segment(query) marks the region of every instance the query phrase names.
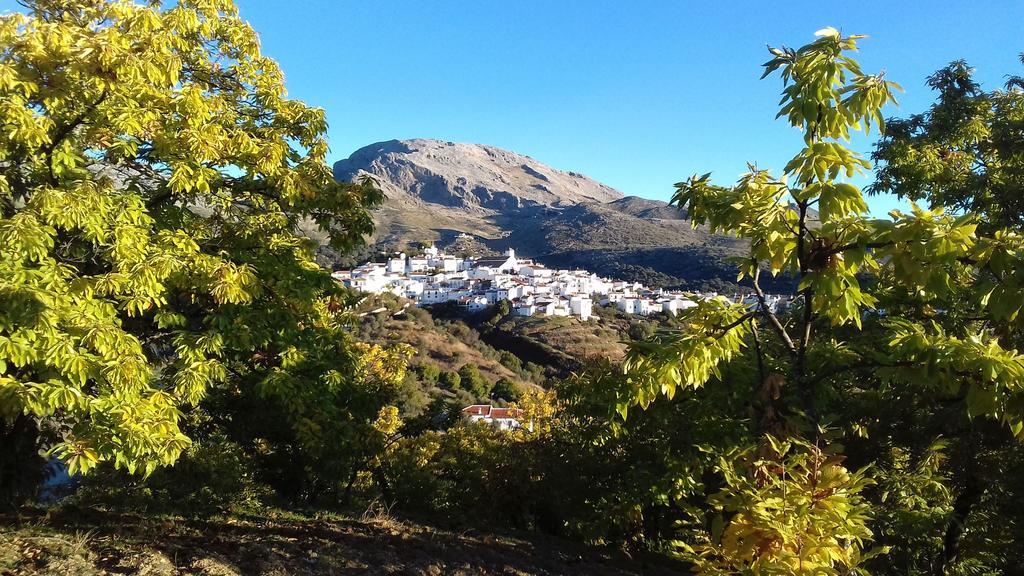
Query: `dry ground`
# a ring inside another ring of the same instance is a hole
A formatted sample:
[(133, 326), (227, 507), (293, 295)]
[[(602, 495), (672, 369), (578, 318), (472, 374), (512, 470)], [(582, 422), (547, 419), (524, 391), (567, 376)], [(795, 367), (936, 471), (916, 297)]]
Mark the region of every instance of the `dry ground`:
[(342, 574), (365, 575), (401, 574), (422, 575), (543, 575), (570, 574), (607, 576), (683, 574), (686, 569), (662, 559), (631, 559), (618, 552), (593, 548), (559, 540), (444, 530), (380, 515), (363, 519), (331, 518), (302, 518), (290, 515), (205, 519), (155, 518), (88, 510), (25, 511), (19, 516), (0, 516), (0, 576), (39, 574), (93, 576), (123, 574), (158, 576), (196, 575), (219, 576), (250, 575), (321, 575)]
[(476, 365), (483, 376), (491, 382), (497, 382), (500, 378), (519, 382), (523, 381), (517, 374), (504, 366), (498, 361), (487, 358), (478, 350), (439, 328), (428, 328), (409, 320), (390, 318), (385, 323), (384, 329), (373, 334), (374, 342), (405, 343), (413, 347), (418, 352), (413, 364), (425, 361), (430, 361), (437, 365), (441, 370), (456, 371), (466, 364)]
[(627, 349), (624, 339), (630, 321), (618, 318), (613, 320), (603, 319), (596, 321), (582, 322), (573, 317), (563, 318), (534, 316), (526, 318), (520, 317), (509, 318), (501, 325), (501, 329), (535, 341), (551, 350), (553, 354), (563, 353), (576, 360), (581, 361), (594, 358), (606, 358), (616, 362), (624, 358)]

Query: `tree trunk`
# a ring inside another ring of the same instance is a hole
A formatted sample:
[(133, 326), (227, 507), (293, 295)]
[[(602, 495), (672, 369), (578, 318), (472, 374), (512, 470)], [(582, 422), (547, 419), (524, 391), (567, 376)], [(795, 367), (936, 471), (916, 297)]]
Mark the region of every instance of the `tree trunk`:
[(342, 503), (346, 506), (351, 505), (353, 487), (358, 475), (358, 469), (354, 466), (351, 471), (344, 491)]
[(933, 576), (945, 576), (949, 568), (957, 561), (960, 551), (966, 521), (972, 510), (981, 500), (984, 490), (975, 474), (969, 473), (963, 490), (957, 497), (954, 503), (952, 516), (944, 534), (943, 546), (933, 572)]
[(0, 509), (14, 509), (36, 495), (39, 487), (45, 476), (45, 460), (39, 455), (39, 432), (37, 423), (34, 418), (22, 414), (11, 422), (0, 419)]
[(374, 466), (371, 470), (372, 477), (373, 477), (381, 492), (383, 499), (389, 504), (394, 502), (394, 496), (386, 476), (381, 466)]

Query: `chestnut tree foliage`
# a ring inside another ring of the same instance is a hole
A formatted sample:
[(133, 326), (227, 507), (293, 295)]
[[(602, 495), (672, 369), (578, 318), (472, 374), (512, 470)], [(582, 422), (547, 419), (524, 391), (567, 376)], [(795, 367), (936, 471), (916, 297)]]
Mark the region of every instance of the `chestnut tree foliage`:
[(869, 189), (873, 192), (889, 192), (914, 200), (981, 215), (985, 226), (1021, 228), (1024, 224), (1024, 148), (1021, 144), (1020, 126), (1024, 119), (1024, 77), (1010, 76), (1002, 90), (986, 91), (972, 78), (973, 71), (965, 61), (954, 61), (928, 78), (928, 85), (938, 93), (938, 100), (928, 111), (890, 122), (873, 158), (880, 164), (876, 179)]
[[(999, 199), (1020, 183), (1012, 176), (1017, 157), (1006, 158), (1002, 178), (984, 179), (989, 188), (977, 189), (978, 165), (994, 173), (996, 133), (1021, 102), (999, 94), (983, 103), (958, 101), (927, 118), (900, 124), (899, 136), (887, 139), (878, 156), (888, 162), (880, 184), (927, 203), (879, 220), (868, 215), (863, 192), (852, 181), (872, 166), (846, 144), (854, 133), (885, 129), (882, 111), (899, 87), (882, 76), (864, 73), (851, 55), (860, 39), (827, 27), (802, 49), (773, 48), (764, 75), (780, 75), (784, 86), (778, 116), (802, 132), (802, 146), (779, 173), (753, 166), (734, 186), (718, 186), (705, 174), (677, 184), (673, 204), (686, 207), (694, 222), (747, 240), (750, 247), (739, 274), (750, 279), (757, 301), (753, 307), (712, 299), (682, 313), (682, 327), (633, 346), (622, 372), (609, 392), (622, 419), (632, 408), (711, 386), (731, 386), (738, 370), (754, 376), (753, 394), (744, 415), (750, 441), (731, 447), (705, 447), (718, 464), (697, 466), (675, 492), (679, 500), (705, 493), (705, 504), (693, 507), (688, 525), (675, 546), (705, 574), (845, 574), (888, 565), (908, 573), (948, 573), (964, 555), (965, 540), (976, 536), (979, 558), (1000, 543), (993, 529), (964, 530), (972, 506), (983, 500), (982, 469), (993, 449), (1012, 454), (1024, 430), (1024, 357), (1015, 348), (1024, 306), (1024, 240), (1015, 226), (1019, 210)], [(767, 273), (796, 277), (799, 289), (790, 310), (783, 314), (770, 307), (759, 282)], [(977, 115), (956, 135), (912, 132), (971, 111)], [(967, 480), (944, 460), (949, 453), (971, 454), (973, 473)], [(986, 567), (1013, 566), (1002, 556)], [(942, 158), (955, 158), (955, 166), (944, 167)]]
[(319, 455), (346, 438), (324, 436), (365, 411), (366, 429), (350, 431), (349, 438), (370, 432), (378, 414), (377, 391), (402, 381), (405, 351), (354, 345), (343, 326), (349, 298), (313, 260), (314, 242), (300, 230), (314, 230), (342, 251), (358, 244), (373, 225), (367, 211), (383, 197), (373, 183), (339, 184), (326, 164), (325, 113), (286, 96), (281, 69), (261, 53), (256, 33), (241, 19), (230, 0), (182, 0), (165, 7), (122, 0), (28, 0), (26, 13), (0, 15), (0, 415), (8, 423), (32, 418), (57, 439), (52, 451), (73, 473), (86, 472), (104, 460), (126, 470), (146, 472), (173, 462), (191, 442), (178, 425), (183, 413), (216, 389), (272, 401), (298, 442)]
[[(912, 506), (888, 506), (879, 519), (890, 534), (902, 534), (908, 543), (901, 552), (888, 555), (894, 566), (906, 573), (920, 568), (960, 573), (1009, 572), (1024, 564), (1024, 485), (1018, 480), (1024, 472), (1024, 452), (1019, 433), (1012, 435), (992, 420), (967, 420), (960, 410), (971, 399), (961, 394), (954, 401), (928, 407), (936, 412), (927, 418), (907, 403), (892, 403), (878, 415), (895, 422), (915, 422), (914, 431), (896, 431), (896, 435), (916, 441), (915, 451), (893, 451), (890, 460), (894, 472), (887, 480), (889, 493), (904, 496)], [(1010, 75), (1002, 89), (985, 90), (972, 78), (973, 70), (963, 61), (954, 61), (928, 78), (928, 85), (937, 92), (937, 100), (926, 112), (891, 120), (872, 157), (879, 164), (870, 192), (887, 192), (934, 207), (947, 206), (960, 213), (975, 213), (982, 237), (1013, 238), (1022, 232), (1021, 184), (1024, 173), (1024, 133), (1019, 129), (1024, 118), (1024, 79)], [(975, 300), (947, 300), (942, 318), (947, 329), (962, 330), (960, 322), (973, 322), (969, 327), (995, 335), (1002, 347), (1020, 349), (1024, 341), (1018, 318), (1020, 265), (1013, 248), (985, 262), (979, 292), (994, 312), (987, 317), (977, 315)], [(930, 525), (937, 525), (940, 536), (928, 538)]]

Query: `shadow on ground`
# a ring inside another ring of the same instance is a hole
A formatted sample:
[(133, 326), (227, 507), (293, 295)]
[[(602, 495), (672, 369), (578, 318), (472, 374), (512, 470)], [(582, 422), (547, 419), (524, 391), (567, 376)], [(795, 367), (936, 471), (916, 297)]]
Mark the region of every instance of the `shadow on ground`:
[(561, 540), (467, 531), (455, 532), (383, 516), (366, 519), (296, 519), (265, 517), (235, 517), (211, 519), (163, 519), (91, 510), (68, 509), (53, 512), (29, 511), (17, 516), (0, 516), (0, 575), (43, 574), (79, 574), (85, 576), (115, 574), (231, 576), (235, 575), (408, 574), (437, 575), (540, 575), (573, 574), (606, 576), (686, 574), (685, 566), (657, 557), (629, 558), (617, 551), (593, 548)]

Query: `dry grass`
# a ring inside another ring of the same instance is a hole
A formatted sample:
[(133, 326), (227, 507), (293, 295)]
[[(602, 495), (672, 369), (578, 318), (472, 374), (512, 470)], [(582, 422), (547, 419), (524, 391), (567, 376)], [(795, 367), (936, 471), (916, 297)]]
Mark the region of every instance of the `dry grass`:
[(477, 366), (484, 377), (493, 383), (503, 378), (518, 382), (522, 379), (514, 372), (497, 361), (486, 357), (477, 349), (438, 327), (431, 329), (409, 320), (391, 318), (385, 322), (384, 329), (374, 333), (374, 338), (391, 343), (404, 343), (412, 346), (418, 351), (414, 363), (426, 360), (434, 362), (442, 371), (456, 371), (466, 364), (473, 364)]
[(569, 318), (516, 318), (502, 325), (502, 329), (536, 341), (554, 350), (560, 351), (578, 360), (584, 360), (597, 357), (621, 360), (625, 355), (626, 347), (623, 341), (626, 326), (606, 326), (596, 321), (583, 322)]
[(602, 576), (681, 574), (686, 568), (662, 559), (632, 560), (614, 551), (592, 548), (552, 538), (533, 539), (496, 531), (484, 534), (472, 531), (454, 532), (395, 518), (389, 507), (378, 504), (367, 509), (365, 520), (334, 517), (305, 518), (290, 514), (262, 517), (237, 517), (168, 521), (157, 518), (82, 510), (58, 512), (35, 525), (14, 526), (10, 517), (0, 517), (0, 574), (8, 576), (36, 574), (89, 576), (132, 574), (156, 576), (317, 575), (352, 574), (371, 576), (387, 574), (538, 575), (583, 574)]

